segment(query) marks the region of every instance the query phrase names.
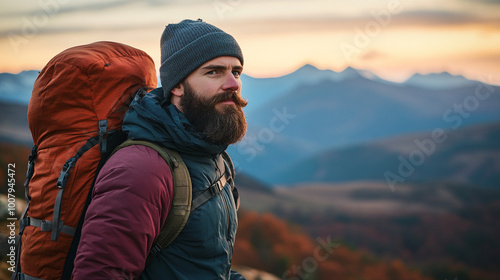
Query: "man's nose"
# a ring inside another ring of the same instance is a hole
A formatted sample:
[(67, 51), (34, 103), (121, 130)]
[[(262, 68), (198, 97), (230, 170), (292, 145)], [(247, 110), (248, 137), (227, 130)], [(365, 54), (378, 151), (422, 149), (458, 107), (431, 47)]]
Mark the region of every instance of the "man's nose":
[(227, 75), (224, 81), (223, 88), (223, 90), (229, 90), (236, 91), (240, 89), (241, 85), (241, 81), (240, 79), (235, 77), (232, 73), (232, 72)]

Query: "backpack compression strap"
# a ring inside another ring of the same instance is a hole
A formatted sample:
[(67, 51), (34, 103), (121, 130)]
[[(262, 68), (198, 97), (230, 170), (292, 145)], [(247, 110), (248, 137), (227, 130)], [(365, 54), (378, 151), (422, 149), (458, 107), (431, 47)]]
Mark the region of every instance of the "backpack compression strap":
[(27, 204), (20, 217), (19, 234), (19, 241), (16, 246), (16, 252), (15, 259), (16, 257), (15, 264), (16, 262), (15, 269), (11, 277), (11, 280), (15, 280), (22, 276), (20, 262), (21, 249), (22, 245), (22, 236), (25, 226), (23, 222), (27, 213), (30, 203), (31, 199), (29, 195), (29, 183), (34, 173), (35, 161), (37, 157), (38, 151), (37, 145), (33, 145), (31, 153), (29, 157), (27, 169), (26, 179), (24, 183), (25, 193), (25, 197)]
[[(73, 166), (83, 154), (89, 150), (96, 145), (100, 143), (100, 136), (94, 136), (96, 137), (89, 138), (85, 144), (80, 148), (74, 156), (67, 160), (62, 169), (59, 177), (57, 181), (56, 186), (59, 190), (56, 199), (54, 207), (53, 217), (53, 221), (40, 221), (40, 223), (32, 223), (34, 219), (30, 220), (30, 225), (39, 226), (43, 225), (46, 227), (42, 227), (42, 231), (51, 231), (51, 240), (56, 242), (61, 232), (63, 232), (72, 235), (74, 234), (75, 229), (66, 225), (64, 225), (64, 221), (61, 220), (61, 211), (63, 192), (70, 172)], [(62, 231), (64, 228), (68, 230)]]
[(159, 252), (163, 248), (169, 245), (177, 237), (184, 227), (188, 219), (191, 210), (192, 192), (192, 188), (191, 179), (187, 167), (178, 152), (162, 147), (152, 142), (139, 140), (131, 140), (129, 139), (115, 149), (113, 153), (122, 148), (133, 145), (142, 145), (153, 149), (165, 160), (170, 168), (172, 174), (174, 190), (174, 194), (171, 208), (163, 227), (153, 245), (145, 263), (148, 264)]

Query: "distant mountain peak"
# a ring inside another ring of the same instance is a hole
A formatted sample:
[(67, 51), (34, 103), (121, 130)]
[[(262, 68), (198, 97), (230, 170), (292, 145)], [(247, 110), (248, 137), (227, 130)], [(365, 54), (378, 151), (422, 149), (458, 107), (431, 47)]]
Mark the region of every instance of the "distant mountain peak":
[(38, 76), (39, 72), (38, 70), (27, 70), (21, 72), (17, 74), (7, 73), (0, 73), (0, 101), (4, 101), (17, 104), (28, 104), (31, 96), (31, 92), (35, 81)]
[(341, 72), (352, 72), (352, 71), (356, 72), (358, 71), (354, 68), (350, 66), (348, 66)]
[(474, 82), (470, 80), (461, 75), (454, 75), (448, 72), (444, 71), (439, 73), (433, 73), (425, 74), (417, 73), (413, 75), (407, 80), (403, 83), (410, 85), (422, 88), (433, 89), (449, 89), (461, 87), (465, 86)]
[(293, 72), (285, 76), (293, 76), (294, 80), (299, 74), (301, 79), (311, 80), (315, 82), (319, 80), (329, 79), (335, 81), (341, 81), (350, 79), (365, 78), (363, 79), (383, 81), (382, 79), (372, 72), (367, 70), (361, 70), (348, 66), (340, 72), (336, 72), (328, 69), (322, 70), (311, 64), (305, 64)]
[(285, 75), (285, 77), (288, 76), (308, 76), (306, 77), (317, 75), (317, 74), (322, 72), (323, 71), (314, 66), (310, 64), (306, 64), (287, 75)]
[(321, 80), (322, 79), (331, 77), (331, 75), (337, 73), (331, 70), (322, 70), (311, 64), (305, 64), (293, 72), (287, 75), (277, 78), (290, 78), (294, 81), (303, 81), (307, 83), (309, 81), (315, 81), (319, 79)]
[(322, 71), (313, 65), (311, 64), (306, 64), (302, 66), (295, 71), (295, 72), (304, 71)]
[(360, 76), (359, 71), (356, 69), (350, 66), (346, 67), (342, 72), (339, 73), (345, 75)]
[(337, 80), (341, 80), (356, 79), (363, 78), (369, 80), (377, 81), (387, 83), (389, 82), (382, 79), (372, 72), (367, 70), (362, 70), (356, 69), (350, 66), (348, 66), (341, 72), (337, 74)]

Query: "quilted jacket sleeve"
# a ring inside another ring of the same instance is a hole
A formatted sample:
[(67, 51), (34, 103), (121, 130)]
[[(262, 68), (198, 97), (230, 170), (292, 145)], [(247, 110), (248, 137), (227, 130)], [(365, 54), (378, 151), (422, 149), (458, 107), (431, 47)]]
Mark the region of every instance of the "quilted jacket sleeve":
[(148, 254), (154, 240), (163, 225), (170, 209), (173, 195), (172, 175), (166, 162), (152, 149), (142, 146), (130, 146), (120, 150), (111, 157), (101, 171), (96, 181), (94, 189), (93, 199), (88, 209), (82, 230), (81, 241), (78, 248), (73, 275), (73, 280), (94, 279), (136, 279), (142, 271)]

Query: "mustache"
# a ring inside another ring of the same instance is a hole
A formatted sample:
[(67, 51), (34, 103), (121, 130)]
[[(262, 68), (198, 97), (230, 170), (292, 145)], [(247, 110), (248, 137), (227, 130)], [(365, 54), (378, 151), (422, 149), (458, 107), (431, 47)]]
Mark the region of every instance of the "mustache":
[(227, 91), (217, 95), (212, 98), (210, 103), (214, 106), (218, 103), (223, 102), (229, 100), (233, 101), (237, 106), (242, 108), (248, 105), (248, 101), (242, 98), (237, 92), (233, 91)]

